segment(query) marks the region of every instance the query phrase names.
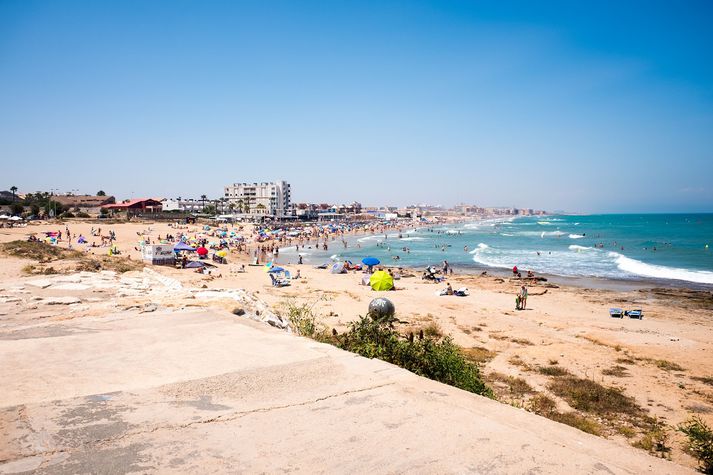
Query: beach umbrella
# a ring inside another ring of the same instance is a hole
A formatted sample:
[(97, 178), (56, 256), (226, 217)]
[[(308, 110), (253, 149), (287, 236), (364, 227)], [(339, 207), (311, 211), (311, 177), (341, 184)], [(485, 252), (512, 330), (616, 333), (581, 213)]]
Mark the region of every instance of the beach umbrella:
[(6, 215), (0, 215), (0, 219), (5, 220), (10, 219), (10, 216)]
[(268, 272), (269, 273), (277, 273), (284, 272), (285, 270), (284, 268), (277, 266), (272, 266)]
[(330, 270), (330, 273), (335, 274), (340, 274), (345, 272), (344, 267), (344, 263), (340, 262), (338, 262), (333, 264)]
[(370, 277), (369, 282), (372, 289), (378, 291), (385, 291), (390, 290), (394, 287), (393, 278), (388, 272), (384, 271), (377, 271)]
[(196, 251), (198, 255), (202, 256), (206, 256), (208, 253), (208, 249), (202, 246), (198, 248), (197, 247)]
[(173, 247), (174, 252), (185, 251), (195, 251), (196, 249), (187, 244), (183, 242), (179, 242)]
[(380, 260), (374, 257), (367, 257), (363, 259), (362, 258), (362, 263), (367, 266), (375, 266), (380, 264)]
[(18, 221), (22, 220), (22, 218), (18, 216), (13, 216), (9, 218), (9, 220), (14, 221)]
[(202, 261), (191, 261), (186, 264), (185, 268), (202, 268), (206, 266), (204, 262)]

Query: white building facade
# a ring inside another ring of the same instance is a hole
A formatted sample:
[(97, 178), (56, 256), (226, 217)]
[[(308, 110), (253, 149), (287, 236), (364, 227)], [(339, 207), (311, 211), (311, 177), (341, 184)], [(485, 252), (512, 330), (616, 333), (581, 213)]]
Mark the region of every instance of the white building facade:
[(251, 183), (234, 183), (224, 188), (224, 198), (228, 200), (229, 207), (232, 204), (232, 211), (236, 213), (242, 213), (254, 215), (269, 215), (277, 217), (287, 217), (291, 212), (291, 186), (285, 181), (277, 181), (273, 182)]

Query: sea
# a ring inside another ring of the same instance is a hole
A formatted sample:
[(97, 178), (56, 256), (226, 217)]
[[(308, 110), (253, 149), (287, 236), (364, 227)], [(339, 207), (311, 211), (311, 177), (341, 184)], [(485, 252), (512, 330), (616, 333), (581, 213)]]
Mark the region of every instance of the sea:
[[(343, 260), (359, 263), (366, 256), (376, 257), (385, 265), (424, 268), (428, 265), (440, 266), (445, 259), (459, 272), (506, 271), (516, 266), (524, 274), (529, 270), (541, 275), (580, 278), (591, 278), (668, 283), (694, 287), (713, 287), (713, 214), (608, 214), (604, 215), (550, 215), (491, 219), (441, 226), (414, 228), (405, 227), (401, 233), (392, 231), (385, 235), (362, 236), (347, 240), (347, 248), (339, 240), (330, 242), (328, 250), (301, 249), (306, 264)], [(284, 250), (294, 264), (296, 250), (292, 247)]]

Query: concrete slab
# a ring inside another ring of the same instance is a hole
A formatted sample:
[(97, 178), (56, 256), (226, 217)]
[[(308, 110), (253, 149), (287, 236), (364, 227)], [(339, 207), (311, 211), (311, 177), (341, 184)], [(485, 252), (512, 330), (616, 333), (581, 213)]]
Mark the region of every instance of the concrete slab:
[(382, 473), (691, 473), (688, 469), (494, 401), (425, 379), (383, 362), (366, 359), (227, 314), (167, 312), (163, 310), (137, 317), (81, 319), (83, 332), (51, 332), (45, 337), (0, 341), (0, 359), (7, 370), (0, 373), (0, 474), (31, 470), (38, 473), (116, 473), (139, 472), (186, 473), (231, 472)]

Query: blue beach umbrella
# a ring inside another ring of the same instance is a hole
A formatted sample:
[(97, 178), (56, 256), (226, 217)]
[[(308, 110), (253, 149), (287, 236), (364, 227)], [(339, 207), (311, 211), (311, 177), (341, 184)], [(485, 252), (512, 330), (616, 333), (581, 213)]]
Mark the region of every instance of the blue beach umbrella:
[(268, 272), (269, 273), (277, 273), (284, 272), (284, 268), (277, 266), (272, 266)]
[(183, 242), (179, 242), (173, 247), (174, 252), (185, 251), (195, 251), (196, 249)]
[(367, 266), (375, 266), (380, 264), (380, 260), (374, 257), (367, 257), (363, 259), (362, 258), (362, 263)]

